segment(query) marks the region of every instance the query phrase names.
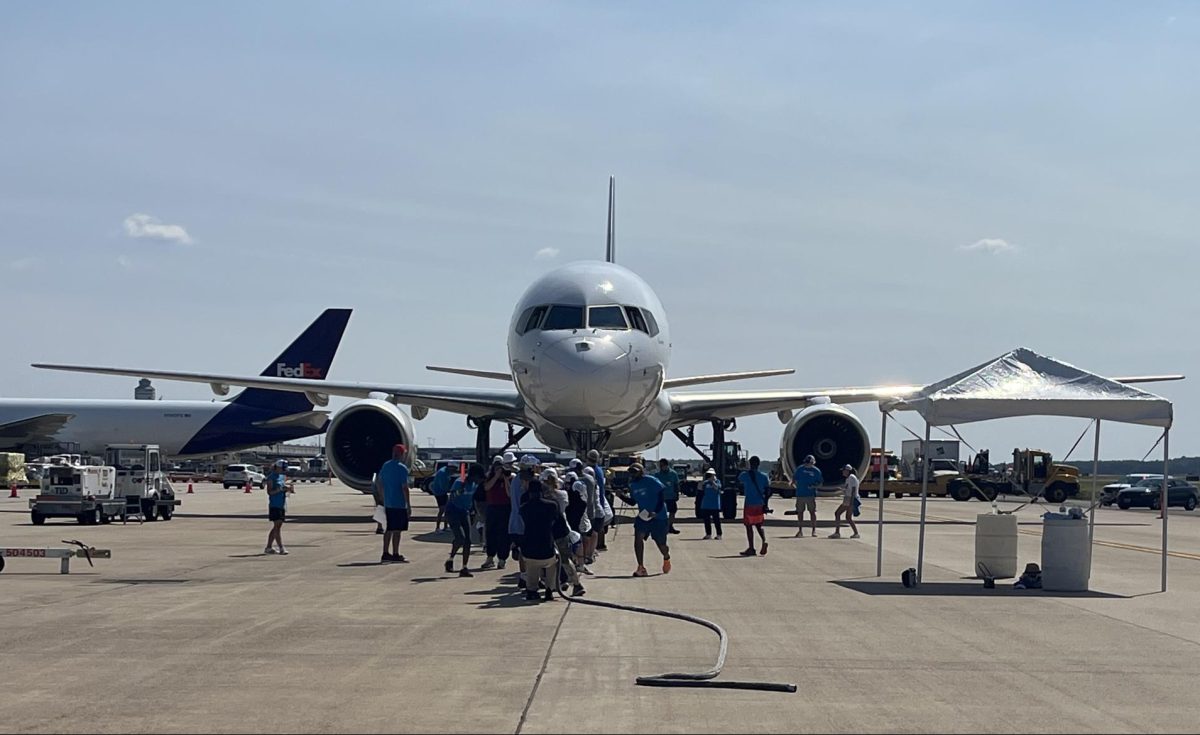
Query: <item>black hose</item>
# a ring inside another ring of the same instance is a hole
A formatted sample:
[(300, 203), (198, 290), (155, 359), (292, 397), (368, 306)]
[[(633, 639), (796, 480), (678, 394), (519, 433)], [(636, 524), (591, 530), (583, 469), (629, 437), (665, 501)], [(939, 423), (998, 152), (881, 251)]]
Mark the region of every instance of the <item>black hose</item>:
[(636, 685), (658, 687), (678, 687), (719, 688), (796, 693), (797, 685), (785, 683), (715, 680), (723, 669), (728, 647), (728, 635), (720, 625), (708, 620), (683, 613), (636, 606), (578, 597), (563, 596), (568, 602), (652, 615), (681, 620), (701, 625), (713, 631), (719, 636), (720, 646), (717, 659), (713, 669), (700, 673), (679, 672), (637, 677)]

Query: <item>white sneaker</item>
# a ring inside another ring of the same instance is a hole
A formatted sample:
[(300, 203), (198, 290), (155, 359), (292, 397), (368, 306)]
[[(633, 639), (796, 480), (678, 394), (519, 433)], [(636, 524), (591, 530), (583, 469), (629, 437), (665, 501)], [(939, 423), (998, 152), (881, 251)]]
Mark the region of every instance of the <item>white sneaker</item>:
[(829, 535), (828, 538), (838, 539), (842, 538), (842, 537), (839, 531)]
[(265, 548), (263, 553), (269, 555), (273, 555), (277, 553), (273, 547), (269, 546)]
[(283, 555), (288, 555), (289, 552), (287, 551), (285, 547), (281, 546), (278, 549), (278, 554)]
[(852, 534), (850, 538), (855, 539), (856, 539), (860, 538), (860, 534), (856, 532)]

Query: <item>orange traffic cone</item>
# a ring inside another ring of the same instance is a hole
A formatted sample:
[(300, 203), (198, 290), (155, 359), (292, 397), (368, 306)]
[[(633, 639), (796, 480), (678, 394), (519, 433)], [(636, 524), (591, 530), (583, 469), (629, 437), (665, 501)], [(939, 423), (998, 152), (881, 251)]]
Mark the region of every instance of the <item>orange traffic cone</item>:
[(249, 494), (252, 492), (251, 487), (251, 483), (248, 479), (245, 484), (244, 494)]
[(19, 496), (16, 483), (15, 482), (10, 484), (10, 499), (18, 498)]
[(190, 481), (187, 488), (187, 494), (194, 494), (193, 485)]

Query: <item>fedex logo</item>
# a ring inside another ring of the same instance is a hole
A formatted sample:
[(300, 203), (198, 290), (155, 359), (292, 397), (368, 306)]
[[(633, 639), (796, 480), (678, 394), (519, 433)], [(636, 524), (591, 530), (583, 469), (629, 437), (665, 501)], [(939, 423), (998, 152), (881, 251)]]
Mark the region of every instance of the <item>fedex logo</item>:
[(323, 370), (308, 363), (301, 363), (296, 367), (291, 366), (281, 362), (276, 364), (276, 377), (315, 379), (323, 379)]

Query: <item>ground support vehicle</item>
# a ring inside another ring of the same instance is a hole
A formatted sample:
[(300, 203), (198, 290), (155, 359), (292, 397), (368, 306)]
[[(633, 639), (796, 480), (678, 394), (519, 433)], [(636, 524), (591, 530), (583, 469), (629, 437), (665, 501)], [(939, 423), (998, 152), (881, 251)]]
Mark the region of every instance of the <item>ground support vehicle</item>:
[(1012, 463), (1006, 476), (992, 472), (987, 459), (987, 451), (983, 450), (968, 470), (949, 481), (948, 492), (955, 500), (966, 501), (973, 497), (988, 501), (995, 499), (1000, 494), (1020, 494), (1042, 498), (1051, 503), (1061, 503), (1071, 497), (1078, 496), (1080, 491), (1079, 472), (1077, 467), (1055, 463), (1050, 452), (1027, 449), (1014, 449)]
[(48, 518), (74, 518), (80, 524), (87, 525), (111, 522), (113, 518), (124, 517), (126, 504), (125, 498), (116, 493), (116, 471), (112, 466), (54, 465), (48, 469), (42, 480), (41, 489), (36, 497), (29, 500), (30, 515), (33, 525), (43, 525)]
[(105, 452), (105, 464), (116, 469), (116, 495), (124, 499), (126, 504), (126, 515), (142, 515), (148, 522), (160, 518), (165, 521), (171, 520), (175, 508), (180, 505), (161, 463), (161, 453), (158, 445), (148, 444), (109, 444)]

